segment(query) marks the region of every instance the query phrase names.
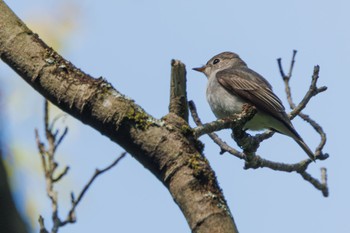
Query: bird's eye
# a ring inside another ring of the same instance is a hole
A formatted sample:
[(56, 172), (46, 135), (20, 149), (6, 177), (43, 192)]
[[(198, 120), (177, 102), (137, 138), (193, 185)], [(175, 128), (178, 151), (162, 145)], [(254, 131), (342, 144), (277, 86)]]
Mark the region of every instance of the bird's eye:
[(215, 59), (213, 62), (213, 64), (216, 64), (220, 62), (220, 60), (219, 59)]

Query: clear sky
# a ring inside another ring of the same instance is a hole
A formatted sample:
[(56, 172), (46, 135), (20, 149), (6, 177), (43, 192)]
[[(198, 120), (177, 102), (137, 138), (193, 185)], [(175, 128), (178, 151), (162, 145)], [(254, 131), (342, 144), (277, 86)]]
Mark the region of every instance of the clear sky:
[[(319, 168), (325, 166), (328, 170), (330, 196), (326, 198), (298, 175), (276, 172), (266, 169), (243, 171), (243, 162), (228, 155), (219, 155), (219, 148), (205, 136), (200, 139), (206, 144), (205, 153), (216, 173), (240, 232), (292, 233), (297, 232), (350, 232), (350, 202), (349, 171), (350, 157), (347, 151), (349, 125), (344, 123), (349, 114), (348, 101), (350, 52), (350, 2), (345, 0), (279, 1), (275, 0), (255, 1), (184, 1), (137, 0), (127, 1), (65, 1), (73, 9), (70, 16), (75, 28), (66, 36), (64, 48), (61, 53), (74, 64), (95, 77), (103, 76), (121, 92), (131, 97), (149, 113), (159, 119), (167, 113), (169, 94), (170, 60), (174, 58), (183, 61), (187, 65), (188, 97), (195, 101), (202, 120), (207, 122), (215, 119), (205, 99), (206, 77), (190, 69), (202, 65), (213, 56), (223, 51), (235, 51), (253, 69), (270, 81), (276, 93), (286, 105), (283, 86), (275, 59), (281, 57), (287, 70), (293, 48), (298, 50), (292, 84), (295, 101), (300, 100), (309, 85), (313, 67), (316, 63), (321, 67), (319, 85), (326, 85), (330, 89), (312, 100), (305, 112), (322, 125), (328, 136), (328, 141), (324, 151), (331, 155), (328, 160), (311, 165), (309, 171), (319, 179)], [(167, 191), (158, 180), (129, 155), (118, 166), (95, 182), (77, 210), (78, 223), (61, 228), (60, 232), (138, 232), (166, 233), (189, 232), (187, 222)], [(46, 196), (39, 157), (36, 153), (33, 129), (38, 126), (42, 130), (42, 98), (32, 90), (6, 66), (0, 64), (0, 82), (9, 104), (6, 108), (7, 134), (12, 146), (20, 155), (18, 159), (8, 158), (11, 164), (18, 169), (14, 177), (18, 203), (32, 213), (34, 221), (40, 213), (50, 222), (50, 204)], [(61, 164), (69, 164), (72, 170), (59, 187), (60, 199), (67, 204), (61, 204), (61, 216), (69, 206), (69, 194), (72, 189), (76, 192), (87, 182), (96, 167), (103, 168), (124, 150), (94, 130), (69, 117), (65, 121), (70, 127), (69, 135), (58, 152)], [(25, 21), (33, 21), (37, 24), (52, 20), (62, 20), (62, 1), (45, 0), (6, 0), (10, 7)], [(294, 141), (284, 136), (275, 135), (271, 140), (263, 144), (259, 150), (260, 156), (283, 162), (296, 162), (307, 157)], [(313, 148), (318, 144), (318, 137), (307, 124), (296, 118), (294, 125), (308, 144)], [(233, 146), (237, 146), (230, 140), (229, 131), (220, 133)], [(55, 37), (54, 33), (45, 36)]]

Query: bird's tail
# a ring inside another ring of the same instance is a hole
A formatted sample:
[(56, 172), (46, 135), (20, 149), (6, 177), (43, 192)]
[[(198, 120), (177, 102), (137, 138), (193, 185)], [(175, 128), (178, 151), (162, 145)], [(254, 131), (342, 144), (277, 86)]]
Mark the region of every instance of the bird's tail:
[(313, 161), (315, 161), (315, 156), (313, 152), (311, 150), (302, 139), (303, 138), (298, 137), (300, 138), (297, 138), (293, 137), (293, 138), (306, 153), (310, 158)]
[(284, 123), (284, 126), (278, 128), (280, 129), (277, 131), (288, 136), (292, 137), (306, 153), (310, 158), (313, 161), (315, 161), (315, 155), (307, 145), (301, 137), (294, 128), (292, 124), (286, 121), (281, 123)]

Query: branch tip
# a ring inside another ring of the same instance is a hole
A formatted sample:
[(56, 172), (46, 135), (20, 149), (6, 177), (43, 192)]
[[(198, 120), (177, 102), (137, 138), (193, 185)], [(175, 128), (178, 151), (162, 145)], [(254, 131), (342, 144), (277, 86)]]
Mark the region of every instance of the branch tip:
[(41, 215), (39, 215), (39, 219), (38, 220), (40, 228), (40, 233), (48, 233), (47, 229), (45, 228), (44, 219)]
[(188, 122), (188, 113), (186, 85), (187, 80), (186, 79), (186, 69), (184, 64), (179, 60), (172, 59), (171, 62), (171, 75), (170, 86), (170, 90), (169, 113), (173, 113)]

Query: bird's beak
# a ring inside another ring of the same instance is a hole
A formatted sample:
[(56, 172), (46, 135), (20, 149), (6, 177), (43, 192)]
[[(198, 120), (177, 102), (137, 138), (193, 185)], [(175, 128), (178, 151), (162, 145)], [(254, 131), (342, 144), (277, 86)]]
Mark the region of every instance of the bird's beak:
[(201, 66), (203, 67), (193, 68), (193, 70), (204, 73), (205, 70), (205, 66)]

